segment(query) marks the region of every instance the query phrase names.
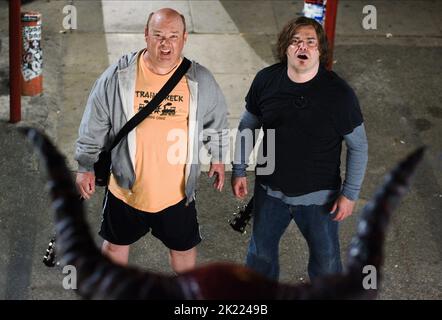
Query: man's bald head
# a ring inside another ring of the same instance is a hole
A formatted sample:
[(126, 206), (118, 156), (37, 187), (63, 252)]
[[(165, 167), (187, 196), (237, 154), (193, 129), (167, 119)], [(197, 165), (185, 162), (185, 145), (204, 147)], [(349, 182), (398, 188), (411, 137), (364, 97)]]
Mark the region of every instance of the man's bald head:
[(169, 8), (163, 8), (151, 13), (150, 12), (146, 25), (146, 29), (149, 29), (149, 25), (152, 20), (158, 20), (167, 19), (180, 18), (183, 24), (183, 33), (187, 32), (186, 31), (186, 26), (185, 17), (177, 11), (173, 9)]

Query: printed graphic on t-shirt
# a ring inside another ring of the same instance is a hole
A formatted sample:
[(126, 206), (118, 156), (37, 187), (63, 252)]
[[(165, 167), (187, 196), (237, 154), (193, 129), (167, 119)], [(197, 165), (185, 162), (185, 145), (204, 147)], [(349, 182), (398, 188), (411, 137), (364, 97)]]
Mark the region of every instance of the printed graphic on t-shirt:
[[(177, 103), (184, 103), (184, 95), (169, 95), (161, 102), (149, 116), (149, 118), (159, 120), (165, 120), (167, 117), (176, 116), (177, 110)], [(142, 91), (136, 91), (136, 98), (141, 99), (145, 98), (138, 105), (138, 111), (147, 106), (154, 97), (155, 97), (156, 93), (149, 91), (148, 92)]]

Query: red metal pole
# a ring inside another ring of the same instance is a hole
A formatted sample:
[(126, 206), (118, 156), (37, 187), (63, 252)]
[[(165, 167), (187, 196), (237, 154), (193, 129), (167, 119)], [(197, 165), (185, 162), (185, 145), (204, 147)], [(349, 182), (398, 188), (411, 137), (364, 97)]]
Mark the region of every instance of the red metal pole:
[(22, 40), (21, 31), (21, 18), (20, 14), (21, 0), (9, 0), (9, 52), (10, 70), (9, 74), (10, 84), (10, 123), (18, 123), (21, 119), (21, 80), (20, 76), (21, 68), (21, 38)]
[(335, 36), (336, 18), (337, 14), (338, 0), (327, 0), (326, 5), (325, 27), (324, 26), (328, 41), (329, 49), (329, 56), (326, 68), (331, 71), (333, 64), (333, 60), (334, 40)]

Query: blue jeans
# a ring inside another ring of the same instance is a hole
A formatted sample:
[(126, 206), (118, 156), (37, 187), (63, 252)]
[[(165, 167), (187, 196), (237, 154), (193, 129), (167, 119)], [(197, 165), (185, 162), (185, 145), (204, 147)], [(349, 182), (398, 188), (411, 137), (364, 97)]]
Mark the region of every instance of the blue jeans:
[(342, 272), (338, 228), (338, 222), (332, 220), (329, 211), (333, 203), (324, 205), (294, 206), (286, 204), (280, 199), (269, 196), (258, 183), (254, 193), (254, 206), (253, 229), (246, 260), (247, 266), (271, 279), (277, 280), (279, 276), (279, 242), (289, 223), (293, 219), (307, 242), (309, 250), (308, 272), (311, 281), (322, 275)]

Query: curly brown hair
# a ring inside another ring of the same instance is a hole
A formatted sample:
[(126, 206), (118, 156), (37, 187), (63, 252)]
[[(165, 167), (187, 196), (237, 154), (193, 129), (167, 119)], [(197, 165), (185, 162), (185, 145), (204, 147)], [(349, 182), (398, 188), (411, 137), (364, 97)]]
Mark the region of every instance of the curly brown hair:
[(324, 30), (321, 24), (315, 20), (310, 18), (304, 17), (299, 17), (291, 20), (286, 24), (278, 36), (278, 41), (276, 46), (278, 59), (282, 62), (287, 62), (287, 57), (286, 55), (287, 49), (291, 42), (298, 29), (305, 26), (311, 26), (315, 29), (318, 40), (318, 46), (320, 54), (320, 61), (322, 64), (326, 64), (328, 57), (328, 49), (327, 38)]

